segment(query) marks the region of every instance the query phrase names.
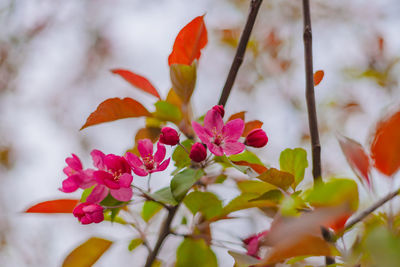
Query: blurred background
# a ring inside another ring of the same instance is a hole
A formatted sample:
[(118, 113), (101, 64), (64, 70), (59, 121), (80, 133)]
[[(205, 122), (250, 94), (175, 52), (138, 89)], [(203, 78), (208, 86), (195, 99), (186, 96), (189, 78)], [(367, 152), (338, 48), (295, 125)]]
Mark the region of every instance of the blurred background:
[[(196, 16), (204, 14), (210, 41), (203, 51), (199, 64), (197, 86), (192, 99), (195, 113), (200, 115), (217, 103), (234, 54), (236, 45), (247, 16), (249, 0), (150, 0), (0, 0), (0, 266), (59, 266), (69, 251), (92, 234), (117, 241), (95, 266), (141, 266), (146, 256), (145, 248), (130, 252), (126, 249), (134, 233), (118, 225), (102, 224), (82, 227), (72, 215), (34, 215), (21, 213), (30, 205), (45, 200), (79, 195), (66, 195), (58, 191), (64, 176), (62, 172), (65, 158), (72, 153), (78, 154), (87, 168), (91, 162), (89, 152), (95, 148), (108, 153), (122, 154), (133, 146), (135, 131), (143, 126), (145, 119), (128, 119), (95, 126), (79, 131), (89, 114), (104, 100), (111, 97), (130, 97), (140, 100), (151, 111), (154, 99), (133, 88), (127, 83), (109, 71), (114, 68), (125, 68), (147, 77), (165, 97), (171, 85), (167, 60), (175, 38), (180, 29)], [(332, 1), (312, 0), (312, 13), (314, 49), (314, 70), (324, 69), (325, 77), (316, 88), (316, 95), (321, 142), (324, 177), (355, 177), (348, 166), (336, 140), (335, 134), (340, 133), (356, 140), (368, 148), (371, 134), (377, 121), (389, 110), (398, 107), (400, 96), (399, 84), (400, 34), (400, 2), (396, 0), (367, 1), (363, 0)], [(265, 0), (259, 14), (246, 56), (226, 108), (228, 114), (246, 110), (248, 120), (257, 119), (262, 120), (270, 141), (266, 148), (257, 152), (265, 164), (278, 166), (279, 152), (286, 148), (303, 147), (310, 151), (307, 116), (304, 93), (304, 76), (301, 1), (283, 0)], [(230, 234), (242, 238), (266, 228), (266, 223), (249, 218), (241, 231), (229, 232), (230, 223), (219, 223), (212, 230), (225, 232), (225, 240)], [(216, 248), (220, 266), (232, 266), (233, 261), (224, 248)], [(174, 260), (173, 247), (166, 247), (160, 256), (170, 264)], [(374, 172), (378, 191), (383, 194), (390, 186)], [(166, 174), (155, 176), (153, 182), (157, 188), (170, 183)], [(312, 180), (308, 171), (304, 186)], [(228, 194), (220, 197), (226, 202), (232, 197)], [(367, 199), (362, 206), (372, 201)]]

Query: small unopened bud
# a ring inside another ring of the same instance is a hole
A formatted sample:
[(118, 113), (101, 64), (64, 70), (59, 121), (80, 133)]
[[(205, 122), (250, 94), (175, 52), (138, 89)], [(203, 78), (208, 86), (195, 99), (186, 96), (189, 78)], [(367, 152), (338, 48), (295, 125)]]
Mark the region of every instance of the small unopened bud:
[(250, 132), (247, 136), (245, 140), (245, 145), (253, 147), (260, 148), (264, 146), (268, 143), (268, 138), (264, 130), (260, 129), (255, 129)]
[(189, 156), (193, 161), (197, 162), (201, 162), (205, 160), (207, 155), (207, 151), (205, 147), (202, 143), (196, 142), (198, 143), (193, 144), (190, 152)]
[(179, 140), (179, 136), (176, 130), (172, 128), (168, 127), (164, 127), (163, 129), (162, 127), (161, 133), (159, 139), (159, 141), (163, 144), (174, 146), (174, 145), (178, 144)]
[(220, 114), (223, 119), (225, 112), (223, 105), (215, 105), (212, 109), (216, 111)]

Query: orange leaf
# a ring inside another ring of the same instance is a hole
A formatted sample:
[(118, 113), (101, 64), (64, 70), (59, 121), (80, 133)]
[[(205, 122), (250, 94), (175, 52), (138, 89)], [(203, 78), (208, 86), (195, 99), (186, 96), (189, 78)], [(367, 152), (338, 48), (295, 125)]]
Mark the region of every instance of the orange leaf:
[(91, 113), (86, 122), (80, 130), (90, 126), (96, 125), (101, 123), (114, 121), (119, 119), (146, 116), (152, 116), (149, 112), (142, 104), (135, 100), (130, 98), (126, 98), (122, 99), (118, 98), (110, 98), (101, 103), (93, 113)]
[(338, 140), (341, 148), (345, 156), (348, 163), (362, 183), (367, 182), (367, 186), (371, 186), (369, 177), (370, 165), (369, 158), (361, 145), (357, 142), (351, 139), (341, 135), (338, 135)]
[(374, 162), (374, 165), (379, 171), (388, 176), (392, 176), (394, 174), (399, 170), (400, 166), (400, 111), (399, 111), (393, 115), (389, 118), (380, 122), (376, 130), (373, 141), (371, 145), (371, 156)]
[(259, 164), (251, 163), (244, 161), (232, 161), (234, 164), (242, 166), (246, 166), (250, 167), (259, 174), (263, 173), (268, 170), (265, 166)]
[(75, 199), (60, 199), (56, 200), (52, 200), (39, 203), (29, 208), (24, 212), (26, 213), (72, 213), (72, 212), (75, 207), (79, 202), (79, 200)]
[(255, 121), (250, 121), (246, 123), (245, 122), (245, 126), (242, 136), (247, 136), (249, 133), (250, 132), (255, 129), (261, 128), (263, 124), (264, 123), (258, 120), (253, 120)]
[(204, 22), (204, 14), (203, 16), (199, 16), (194, 19), (189, 23), (180, 31), (175, 40), (171, 54), (169, 55), (168, 62), (170, 66), (173, 64), (178, 64), (191, 65), (194, 60), (200, 58), (201, 54), (201, 49), (204, 48), (208, 41), (207, 32)]
[(181, 108), (182, 104), (182, 100), (181, 99), (176, 93), (173, 89), (170, 89), (167, 96), (166, 101), (167, 102)]
[(241, 119), (244, 121), (245, 121), (245, 113), (247, 112), (243, 111), (241, 112), (239, 112), (234, 114), (229, 117), (228, 121), (229, 121), (240, 118)]
[(314, 75), (314, 86), (320, 85), (319, 84), (322, 80), (324, 76), (324, 72), (323, 70), (319, 70), (315, 72)]
[(103, 254), (103, 253), (107, 251), (112, 244), (112, 242), (108, 240), (96, 237), (92, 237), (82, 244), (73, 250), (65, 259), (61, 267), (88, 267), (93, 265)]
[(135, 87), (136, 87), (160, 99), (161, 99), (159, 94), (155, 87), (153, 86), (149, 80), (144, 77), (127, 70), (121, 69), (112, 69), (111, 72), (119, 75), (128, 82)]

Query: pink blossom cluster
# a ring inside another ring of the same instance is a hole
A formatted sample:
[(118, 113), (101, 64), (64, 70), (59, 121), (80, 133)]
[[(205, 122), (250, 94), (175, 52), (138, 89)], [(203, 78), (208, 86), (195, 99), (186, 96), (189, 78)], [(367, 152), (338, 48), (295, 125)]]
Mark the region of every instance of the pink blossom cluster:
[(93, 164), (96, 169), (84, 169), (79, 158), (74, 154), (66, 159), (67, 166), (63, 170), (67, 177), (62, 183), (61, 191), (67, 193), (75, 192), (78, 189), (87, 189), (93, 187), (85, 202), (80, 204), (74, 209), (73, 214), (83, 224), (98, 223), (104, 220), (104, 207), (100, 204), (109, 194), (115, 199), (122, 202), (127, 202), (131, 200), (133, 195), (133, 191), (131, 186), (133, 179), (132, 172), (139, 176), (146, 176), (150, 173), (165, 170), (171, 159), (164, 160), (166, 153), (165, 146), (159, 142), (157, 144), (157, 151), (153, 154), (153, 143), (148, 139), (143, 139), (138, 141), (138, 149), (140, 157), (128, 152), (125, 157), (112, 154), (105, 154), (98, 150), (93, 150), (91, 153)]

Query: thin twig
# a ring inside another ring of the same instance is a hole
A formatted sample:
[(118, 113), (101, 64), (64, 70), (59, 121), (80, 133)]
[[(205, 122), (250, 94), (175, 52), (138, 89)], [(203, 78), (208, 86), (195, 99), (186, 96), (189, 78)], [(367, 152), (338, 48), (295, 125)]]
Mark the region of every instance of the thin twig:
[(370, 207), (365, 210), (353, 219), (348, 222), (345, 226), (344, 230), (341, 232), (343, 233), (351, 228), (356, 224), (364, 219), (373, 212), (380, 207), (398, 195), (400, 191), (400, 189), (398, 189), (390, 193), (378, 201)]
[(160, 230), (159, 236), (155, 246), (153, 250), (148, 256), (147, 260), (146, 261), (145, 267), (151, 267), (154, 261), (155, 261), (159, 251), (165, 239), (171, 232), (171, 224), (174, 217), (179, 207), (179, 203), (178, 205), (172, 207), (168, 209), (168, 214)]
[(314, 183), (322, 182), (321, 173), (321, 148), (319, 139), (319, 135), (314, 91), (313, 70), (312, 40), (312, 31), (311, 24), (310, 7), (309, 0), (303, 0), (304, 26), (303, 36), (304, 44), (305, 67), (306, 87), (306, 96), (308, 115), (310, 134), (311, 138), (313, 167), (312, 174), (313, 172)]
[(239, 69), (243, 61), (247, 45), (255, 22), (262, 0), (251, 0), (250, 7), (250, 11), (243, 31), (237, 48), (235, 56), (233, 61), (222, 92), (219, 100), (218, 104), (225, 106), (226, 103), (229, 96), (237, 75)]
[[(306, 88), (306, 98), (308, 115), (312, 152), (312, 169), (314, 184), (322, 182), (321, 172), (322, 174), (321, 165), (321, 148), (319, 138), (319, 134), (317, 116), (315, 101), (313, 71), (312, 37), (312, 33), (310, 9), (310, 5), (309, 0), (302, 0), (303, 14), (303, 19), (304, 27), (303, 31), (304, 51), (305, 68)], [(322, 228), (322, 232), (326, 234), (324, 236), (327, 242), (331, 242), (331, 236), (328, 229)], [(334, 257), (325, 256), (325, 261), (326, 265), (332, 264), (336, 263)]]

